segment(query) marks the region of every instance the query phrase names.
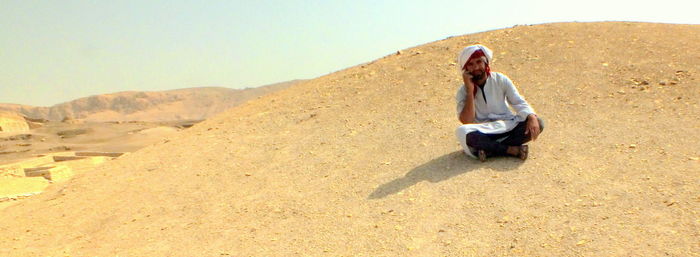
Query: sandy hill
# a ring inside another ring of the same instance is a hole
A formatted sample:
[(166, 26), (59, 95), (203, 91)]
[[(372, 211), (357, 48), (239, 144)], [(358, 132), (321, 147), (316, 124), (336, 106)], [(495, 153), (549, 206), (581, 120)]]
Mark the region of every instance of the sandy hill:
[[(63, 184), (57, 184), (39, 196), (1, 210), (0, 214), (0, 255), (29, 256), (63, 255), (78, 256), (595, 256), (692, 256), (700, 253), (700, 162), (698, 88), (700, 26), (636, 23), (565, 23), (516, 27), (450, 38), (405, 50), (367, 64), (342, 70), (257, 99), (197, 124), (172, 141), (140, 150)], [(464, 157), (452, 133), (458, 125), (453, 96), (460, 84), (453, 59), (463, 46), (478, 42), (489, 46), (496, 52), (492, 70), (506, 73), (549, 125), (538, 141), (531, 144), (530, 159), (495, 158), (483, 163)]]
[(59, 121), (67, 117), (92, 121), (163, 121), (186, 120), (202, 120), (249, 100), (274, 91), (286, 88), (298, 82), (298, 79), (255, 88), (237, 89), (214, 87), (190, 88), (164, 91), (148, 92), (133, 91), (99, 95), (82, 98), (49, 107), (38, 107), (14, 104), (0, 104), (0, 110), (10, 110), (35, 119), (43, 119)]
[(4, 111), (0, 111), (0, 132), (15, 132), (28, 131), (30, 127), (23, 117), (13, 112)]

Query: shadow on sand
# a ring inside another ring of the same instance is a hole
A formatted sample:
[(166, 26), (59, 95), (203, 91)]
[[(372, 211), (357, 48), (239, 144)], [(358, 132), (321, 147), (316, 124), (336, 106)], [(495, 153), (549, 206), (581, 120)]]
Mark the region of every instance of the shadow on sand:
[(401, 177), (380, 186), (368, 196), (368, 199), (379, 199), (397, 193), (422, 181), (427, 181), (436, 183), (473, 170), (485, 167), (501, 171), (505, 171), (514, 169), (521, 165), (523, 162), (515, 158), (505, 157), (496, 157), (490, 158), (484, 163), (468, 157), (461, 151), (456, 151), (432, 160), (426, 163), (416, 167)]

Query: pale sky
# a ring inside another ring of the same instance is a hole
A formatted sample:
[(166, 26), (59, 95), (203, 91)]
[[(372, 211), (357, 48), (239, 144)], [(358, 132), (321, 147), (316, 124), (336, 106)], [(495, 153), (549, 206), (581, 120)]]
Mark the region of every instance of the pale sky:
[(102, 1), (0, 0), (0, 102), (47, 106), (91, 95), (133, 90), (150, 91), (209, 86), (236, 88), (254, 87), (294, 79), (309, 79), (380, 58), (399, 50), (455, 36), (519, 25), (579, 21), (635, 21), (690, 24), (700, 24), (698, 0), (634, 1), (597, 0), (577, 1), (518, 1), (514, 0), (468, 1), (291, 1)]

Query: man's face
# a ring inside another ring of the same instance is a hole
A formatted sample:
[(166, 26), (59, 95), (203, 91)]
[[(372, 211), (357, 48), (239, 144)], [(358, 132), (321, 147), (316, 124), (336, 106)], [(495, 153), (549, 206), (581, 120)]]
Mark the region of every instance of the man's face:
[(473, 76), (473, 80), (477, 81), (482, 79), (485, 75), (486, 69), (486, 57), (482, 56), (478, 58), (474, 58), (470, 60), (465, 64), (466, 70), (468, 72)]

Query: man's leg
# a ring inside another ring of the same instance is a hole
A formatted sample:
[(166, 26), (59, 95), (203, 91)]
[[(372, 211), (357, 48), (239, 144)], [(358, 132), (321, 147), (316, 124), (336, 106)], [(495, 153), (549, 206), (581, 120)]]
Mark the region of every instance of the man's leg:
[[(510, 131), (502, 134), (485, 134), (477, 131), (466, 134), (466, 142), (468, 146), (481, 150), (485, 150), (489, 156), (507, 155), (518, 156), (522, 159), (526, 158), (527, 153), (524, 153), (520, 146), (531, 140), (530, 135), (525, 134), (527, 122), (520, 122), (517, 126)], [(538, 121), (540, 126), (540, 131), (543, 131), (544, 127), (544, 123), (542, 119), (538, 117)]]
[[(527, 127), (527, 123), (528, 122), (524, 121), (519, 123), (514, 129), (506, 133), (507, 137), (501, 143), (507, 146), (519, 146), (524, 144), (530, 141), (532, 137), (528, 134), (525, 134)], [(538, 117), (538, 121), (540, 126), (540, 134), (544, 129), (544, 121)]]
[(480, 150), (484, 150), (490, 155), (502, 155), (506, 154), (508, 146), (495, 140), (503, 136), (500, 134), (485, 134), (478, 131), (474, 131), (466, 135), (466, 141), (467, 145), (473, 148)]

